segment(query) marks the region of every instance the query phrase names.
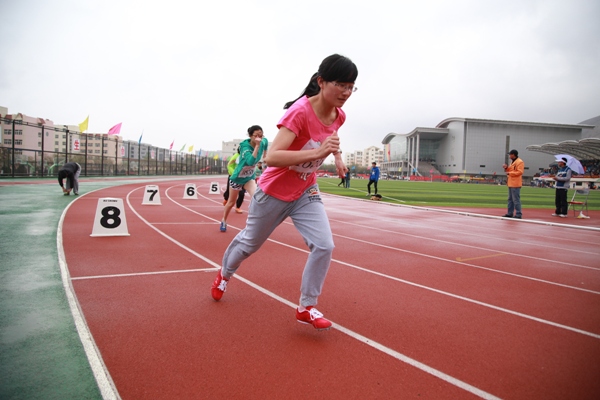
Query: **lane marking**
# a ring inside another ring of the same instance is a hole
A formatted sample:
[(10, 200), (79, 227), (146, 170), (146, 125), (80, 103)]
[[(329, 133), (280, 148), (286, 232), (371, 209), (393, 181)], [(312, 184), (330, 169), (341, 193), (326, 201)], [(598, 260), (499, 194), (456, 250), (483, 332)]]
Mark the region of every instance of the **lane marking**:
[[(357, 241), (367, 244), (394, 250), (437, 260), (492, 272), (542, 283), (594, 294), (600, 294), (600, 292), (592, 290), (559, 283), (509, 272), (503, 271), (481, 266), (439, 257), (427, 254), (402, 249), (395, 247), (380, 244), (355, 238), (352, 238), (338, 234), (333, 233), (334, 236)], [(199, 215), (218, 223), (219, 221), (190, 209), (171, 198), (168, 194), (168, 188), (165, 192), (166, 197), (174, 203), (191, 212)], [(295, 247), (269, 238), (268, 241), (309, 254), (308, 250)], [(232, 229), (242, 230), (241, 229), (229, 224)], [(545, 261), (544, 259), (529, 257), (536, 260)], [(284, 221), (285, 224), (293, 225), (291, 222)], [(339, 263), (344, 263), (343, 261), (331, 259)], [(214, 200), (201, 196), (210, 201)], [(382, 230), (377, 228), (371, 228), (373, 229)], [(367, 270), (376, 273), (376, 271)], [(574, 266), (579, 266), (575, 264)]]
[(151, 224), (154, 225), (201, 225), (212, 224), (212, 222), (155, 222)]
[[(426, 211), (432, 211), (442, 213), (475, 217), (487, 219), (502, 220), (509, 220), (515, 222), (527, 224), (532, 224), (550, 226), (555, 226), (563, 228), (569, 228), (577, 230), (583, 230), (600, 231), (600, 227), (592, 227), (553, 222), (549, 222), (530, 219), (520, 219), (518, 220), (502, 217), (465, 211), (458, 211), (450, 209), (436, 208), (421, 206), (417, 206), (402, 204), (397, 204), (382, 202), (384, 203), (379, 202), (378, 204), (394, 207), (402, 207)], [(338, 195), (327, 193), (322, 193), (329, 196), (364, 202), (369, 200), (364, 199), (350, 198)]]
[(494, 254), (483, 256), (470, 258), (466, 258), (464, 259), (460, 257), (458, 257), (457, 256), (456, 261), (469, 261), (473, 260), (489, 258), (501, 256), (508, 255), (507, 253), (496, 253), (498, 254)]
[[(473, 394), (484, 399), (495, 400), (499, 398), (467, 383), (459, 380), (438, 370), (409, 357), (361, 335), (336, 323), (333, 323), (333, 328), (373, 348), (391, 356), (416, 368)], [(219, 270), (221, 266), (184, 245), (164, 233), (144, 219), (131, 205), (128, 193), (127, 198), (127, 202), (130, 208), (138, 218), (148, 226), (167, 239), (211, 265), (215, 267), (215, 271)], [(272, 298), (296, 310), (297, 305), (286, 299), (272, 292), (235, 273), (235, 279), (239, 280)], [(168, 190), (164, 193), (168, 198)]]
[[(61, 273), (65, 290), (70, 297), (69, 302), (75, 319), (77, 313), (82, 324), (78, 325), (78, 331), (84, 343), (81, 330), (85, 329), (85, 334), (89, 339), (86, 349), (91, 365), (93, 356), (97, 358), (94, 362), (101, 367), (101, 372), (92, 367), (97, 380), (100, 387), (101, 374), (105, 375), (103, 386), (108, 385), (107, 393), (102, 392), (104, 398), (120, 398), (108, 373), (83, 317), (74, 293), (64, 255), (64, 250), (62, 246), (62, 225), (69, 205), (64, 211), (59, 224), (59, 233), (57, 237), (57, 245), (59, 249), (59, 259), (61, 263)], [(497, 397), (404, 355), (348, 329), (341, 325), (334, 323), (333, 328), (397, 359), (462, 389), (470, 392), (482, 398), (489, 399), (497, 399)], [(337, 260), (331, 261), (376, 275), (451, 297), (538, 322), (600, 339), (600, 335), (595, 334), (495, 306), (404, 280)], [(173, 243), (214, 267), (213, 269), (202, 269), (202, 271), (218, 270), (220, 265), (196, 252), (162, 232), (146, 220), (135, 210), (130, 201), (130, 196), (137, 188), (127, 194), (127, 203), (134, 214), (148, 226)], [(295, 304), (236, 274), (235, 278), (247, 284), (265, 294), (295, 309)], [(219, 222), (214, 219), (194, 211), (178, 203), (169, 197), (171, 201), (183, 208), (216, 222)], [(269, 239), (270, 241), (305, 253), (309, 252), (291, 245)], [(197, 270), (174, 271), (171, 273), (201, 271)], [(146, 275), (144, 273), (126, 274), (127, 276), (138, 275)], [(89, 353), (87, 348), (91, 345), (93, 348)], [(169, 273), (164, 270), (158, 273)], [(75, 279), (86, 279), (84, 276)], [(93, 279), (101, 278), (103, 276), (97, 276)], [(451, 262), (451, 260), (442, 260)]]
[(128, 273), (122, 274), (113, 274), (101, 275), (78, 277), (71, 277), (72, 281), (80, 280), (99, 279), (108, 278), (131, 277), (143, 276), (154, 275), (171, 274), (193, 272), (201, 272), (214, 271), (214, 268), (206, 268), (202, 269), (176, 270), (159, 271), (149, 272)]
[(453, 260), (431, 255), (398, 248), (390, 246), (350, 237), (338, 234), (334, 234), (334, 236), (340, 237), (348, 240), (355, 241), (375, 246), (410, 254), (445, 262), (452, 263), (492, 272), (524, 279), (530, 280), (547, 284), (595, 294), (600, 294), (600, 292), (589, 289), (582, 288), (559, 283), (522, 275), (481, 266)]
[[(370, 225), (365, 225), (333, 219), (330, 220), (343, 224), (355, 226), (366, 229), (369, 229), (392, 234), (405, 236), (426, 241), (436, 242), (456, 246), (460, 246), (480, 250), (492, 252), (496, 252), (498, 250), (478, 246), (468, 245), (463, 243), (447, 241), (448, 240), (435, 239), (430, 237), (422, 236), (396, 231), (374, 227)], [(512, 255), (520, 257), (532, 259), (537, 261), (541, 261), (560, 264), (570, 266), (598, 271), (600, 268), (565, 262), (520, 254), (516, 253), (505, 253), (508, 255)], [(598, 253), (588, 253), (586, 254), (598, 255)]]
[(71, 313), (73, 317), (76, 328), (92, 371), (103, 399), (108, 400), (120, 400), (121, 398), (115, 385), (105, 365), (84, 317), (79, 303), (73, 288), (65, 256), (62, 237), (64, 219), (69, 208), (77, 201), (92, 192), (88, 192), (68, 204), (64, 210), (59, 221), (57, 233), (57, 247), (59, 264), (63, 285)]
[[(542, 244), (534, 240), (539, 239), (534, 233), (526, 235), (535, 237), (533, 241), (525, 242), (534, 245), (542, 247), (559, 248), (555, 245), (555, 241), (560, 243), (568, 241), (591, 245), (595, 245), (597, 242), (585, 240), (590, 236), (588, 232), (576, 232), (583, 237), (580, 239), (572, 239), (570, 235), (556, 236), (551, 236), (545, 231), (544, 236), (545, 242), (552, 243), (548, 245)], [(419, 211), (434, 211), (463, 216), (470, 216), (468, 213), (457, 211), (441, 209), (433, 209), (416, 206), (401, 205), (389, 203), (380, 203), (377, 205), (401, 208), (408, 208)], [(522, 239), (516, 240), (512, 239), (500, 238), (498, 236), (481, 234), (480, 232), (474, 233), (470, 230), (461, 230), (462, 235), (470, 235), (478, 237), (486, 237), (495, 240), (501, 240), (509, 242), (524, 243)], [(412, 220), (406, 222), (400, 219), (399, 222), (405, 226), (439, 230), (444, 230), (437, 226), (415, 224)], [(323, 194), (336, 200), (349, 200), (361, 202), (368, 202), (367, 200), (361, 199), (342, 197), (332, 194)], [(505, 232), (506, 229), (486, 227), (486, 232)], [(447, 225), (464, 227), (464, 223), (449, 221), (443, 221)], [(475, 214), (492, 219), (504, 219), (501, 217), (490, 216), (481, 214)], [(591, 254), (598, 254), (578, 250), (566, 249), (566, 250)], [(556, 224), (560, 227), (565, 228), (573, 227), (572, 225)], [(369, 214), (369, 220), (373, 218), (373, 214)], [(381, 216), (385, 220), (390, 217)], [(338, 208), (332, 211), (340, 211)], [(600, 228), (593, 228), (596, 230), (600, 230)], [(370, 209), (371, 213), (374, 210)]]

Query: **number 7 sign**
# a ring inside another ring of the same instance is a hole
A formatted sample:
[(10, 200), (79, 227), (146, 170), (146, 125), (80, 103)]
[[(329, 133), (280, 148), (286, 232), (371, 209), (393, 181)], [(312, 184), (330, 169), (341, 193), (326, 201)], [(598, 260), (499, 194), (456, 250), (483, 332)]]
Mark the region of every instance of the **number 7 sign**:
[(161, 205), (160, 193), (159, 188), (157, 185), (147, 185), (144, 191), (144, 195), (142, 205)]

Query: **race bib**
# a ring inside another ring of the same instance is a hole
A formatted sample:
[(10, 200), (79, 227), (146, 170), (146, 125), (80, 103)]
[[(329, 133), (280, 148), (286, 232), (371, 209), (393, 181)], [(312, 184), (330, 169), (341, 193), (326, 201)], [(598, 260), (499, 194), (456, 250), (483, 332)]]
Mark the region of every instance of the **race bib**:
[[(319, 169), (324, 162), (325, 158), (316, 160), (308, 161), (304, 163), (289, 167), (289, 169), (302, 174), (309, 174)], [(301, 150), (308, 150), (318, 148), (320, 147), (321, 143), (315, 141), (311, 139), (303, 146)]]
[(240, 178), (246, 178), (250, 177), (254, 174), (255, 168), (255, 166), (244, 166), (237, 176)]

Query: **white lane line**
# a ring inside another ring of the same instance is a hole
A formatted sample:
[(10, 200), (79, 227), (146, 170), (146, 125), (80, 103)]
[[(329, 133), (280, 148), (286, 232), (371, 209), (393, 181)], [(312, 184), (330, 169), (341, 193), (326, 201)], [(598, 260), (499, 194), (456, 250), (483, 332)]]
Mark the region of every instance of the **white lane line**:
[[(427, 365), (422, 363), (361, 335), (338, 324), (334, 323), (333, 327), (343, 333), (373, 348), (391, 356), (416, 368), (422, 371), (432, 375), (451, 384), (476, 395), (484, 399), (494, 400), (499, 398), (478, 388), (468, 384)], [(139, 219), (162, 236), (194, 255), (198, 257), (209, 264), (214, 266), (216, 270), (220, 269), (220, 265), (197, 253), (164, 233), (145, 220), (134, 208), (130, 202), (128, 193), (127, 198), (127, 202), (130, 208)], [(298, 306), (297, 305), (258, 285), (237, 274), (236, 273), (235, 279), (239, 280), (272, 298), (294, 309)], [(167, 197), (169, 195), (165, 192)]]
[[(492, 272), (515, 277), (552, 285), (595, 294), (600, 294), (600, 292), (587, 289), (554, 282), (508, 272), (485, 267), (458, 261), (434, 256), (393, 247), (365, 241), (365, 243), (377, 246), (385, 247), (394, 250), (447, 262), (484, 270)], [(183, 208), (191, 212), (218, 223), (219, 221), (208, 216), (200, 213), (185, 206), (171, 198), (168, 194), (169, 187), (165, 192), (166, 197), (174, 203)], [(300, 251), (308, 253), (307, 250), (295, 247), (276, 241), (273, 239), (268, 239), (269, 241), (293, 248)], [(334, 233), (335, 236), (358, 241), (362, 241), (359, 239), (350, 238)], [(365, 228), (370, 228), (392, 233), (397, 233), (394, 231), (388, 231), (381, 229), (358, 225)], [(491, 251), (491, 250), (473, 246), (469, 246), (477, 249)], [(239, 230), (242, 229), (230, 225), (227, 227)], [(575, 264), (570, 264), (566, 263), (564, 264), (582, 267), (582, 266)], [(291, 222), (284, 221), (285, 224), (293, 225)], [(339, 222), (346, 223), (345, 221), (334, 220)], [(530, 257), (539, 260), (544, 260), (534, 257)], [(213, 200), (203, 196), (207, 200)], [(334, 260), (337, 262), (343, 263), (342, 261)], [(454, 244), (451, 241), (446, 243)], [(587, 267), (583, 266), (583, 268), (591, 268)], [(505, 253), (509, 254), (513, 253)]]
[[(600, 292), (592, 290), (545, 280), (509, 272), (481, 266), (460, 261), (453, 260), (418, 252), (403, 249), (368, 241), (362, 239), (354, 238), (338, 234), (333, 235), (337, 237), (366, 244), (377, 247), (385, 248), (391, 250), (423, 257), (449, 263), (456, 264), (473, 268), (484, 270), (491, 272), (515, 277), (551, 285), (594, 294), (600, 294)], [(505, 253), (508, 255), (511, 253)]]
[[(494, 215), (479, 214), (456, 210), (439, 208), (435, 208), (379, 202), (375, 205), (382, 207), (386, 206), (398, 209), (410, 209), (418, 211), (431, 211), (441, 213), (471, 217), (480, 217), (484, 219), (501, 220), (508, 220), (508, 218), (494, 216)], [(522, 223), (537, 224), (555, 226), (561, 228), (577, 228), (580, 230), (589, 230), (600, 231), (600, 228), (549, 222), (526, 219), (512, 221)], [(336, 201), (344, 201), (361, 202), (368, 207), (374, 206), (373, 202), (365, 199), (351, 198), (346, 197), (329, 193), (322, 193)], [(583, 241), (572, 239), (568, 236), (563, 235), (554, 237), (544, 236), (545, 239), (549, 239), (550, 242), (557, 240), (580, 242), (588, 244), (596, 244), (593, 241), (589, 242), (584, 239)], [(416, 224), (412, 220), (408, 223), (402, 222), (405, 226), (425, 227), (431, 229), (431, 226), (428, 227)], [(445, 221), (442, 223), (454, 226), (458, 225), (463, 226), (465, 225), (452, 221)], [(492, 228), (488, 231), (494, 231), (501, 232), (506, 229)], [(588, 232), (576, 232), (585, 238)], [(547, 230), (545, 234), (558, 232), (556, 230)], [(497, 236), (489, 236), (495, 240)], [(532, 234), (526, 234), (529, 236), (535, 236)]]
[[(343, 224), (355, 226), (364, 229), (369, 229), (392, 234), (399, 236), (405, 236), (425, 241), (441, 243), (459, 247), (457, 246), (492, 252), (498, 252), (498, 250), (479, 246), (468, 245), (463, 243), (444, 240), (397, 231), (379, 228), (368, 225), (364, 225), (335, 219), (330, 220)], [(501, 251), (506, 254), (530, 259), (569, 266), (591, 270), (600, 271), (600, 268), (566, 262), (525, 255), (517, 253)], [(600, 253), (587, 253), (594, 255), (600, 255)]]
[[(82, 198), (81, 197), (69, 203), (62, 213), (59, 223), (57, 233), (57, 244), (58, 258), (63, 285), (67, 299), (75, 325), (89, 363), (103, 399), (110, 400), (117, 400), (121, 398), (111, 377), (103, 361), (99, 350), (96, 345), (82, 312), (71, 282), (70, 276), (65, 256), (62, 237), (64, 219), (68, 210), (75, 202)], [(92, 192), (82, 195), (84, 196)]]
[[(528, 319), (580, 333), (600, 339), (600, 335), (578, 329), (507, 309), (502, 308), (491, 304), (485, 303), (422, 285), (384, 274), (335, 259), (331, 261), (377, 275), (442, 294), (461, 299), (514, 315)], [(458, 261), (397, 248), (337, 234), (333, 234), (335, 236), (364, 243), (369, 245), (381, 247), (437, 260), (488, 271), (551, 285), (594, 294), (600, 294), (600, 292), (558, 283), (498, 270)], [(308, 250), (300, 248), (269, 238), (268, 241), (302, 252), (309, 254)], [(167, 197), (176, 204), (187, 210), (217, 222), (219, 222), (207, 216), (191, 210), (172, 199), (166, 194)], [(240, 229), (232, 226), (230, 228)], [(291, 223), (283, 221), (287, 224)]]
[(213, 224), (213, 222), (155, 222), (151, 224), (154, 225), (200, 225)]
[[(600, 228), (577, 225), (566, 224), (566, 223), (549, 222), (531, 219), (523, 219), (515, 220), (515, 219), (498, 216), (463, 211), (459, 211), (448, 209), (443, 209), (420, 206), (414, 206), (401, 204), (383, 203), (379, 204), (386, 204), (390, 206), (400, 207), (404, 207), (422, 210), (461, 215), (488, 219), (503, 220), (510, 220), (511, 222), (542, 225), (549, 226), (553, 226), (578, 230), (600, 231)], [(368, 201), (363, 199), (355, 199), (359, 201)]]
[(485, 307), (512, 315), (544, 324), (595, 338), (596, 339), (600, 339), (600, 334), (586, 331), (547, 320), (494, 305), (444, 291), (426, 286), (385, 274), (374, 271), (348, 263), (336, 260), (340, 264), (359, 270), (412, 286), (454, 298)]
[(72, 281), (79, 280), (100, 279), (107, 278), (132, 277), (153, 275), (172, 274), (182, 273), (197, 272), (201, 272), (214, 271), (214, 268), (205, 268), (203, 269), (175, 270), (148, 272), (129, 273), (119, 274), (97, 275), (93, 276), (75, 277), (70, 278)]

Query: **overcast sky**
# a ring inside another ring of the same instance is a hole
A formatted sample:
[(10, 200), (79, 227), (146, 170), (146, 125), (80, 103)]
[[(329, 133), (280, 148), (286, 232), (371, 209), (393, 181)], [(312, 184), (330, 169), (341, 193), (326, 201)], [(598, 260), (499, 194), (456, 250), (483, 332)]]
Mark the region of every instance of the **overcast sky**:
[(297, 1), (267, 0), (192, 1), (188, 0), (1, 0), (0, 5), (0, 36), (3, 46), (0, 62), (0, 104), (12, 112), (50, 119), (56, 124), (78, 125), (89, 115), (89, 133), (104, 133), (121, 121), (123, 138), (137, 141), (143, 131), (143, 142), (166, 148), (175, 140), (174, 149), (194, 145), (194, 150), (220, 150), (222, 141), (246, 138), (246, 129), (253, 124), (261, 125), (270, 141), (274, 138), (284, 103), (297, 97), (325, 57), (335, 52), (350, 57), (358, 66), (357, 90), (345, 105), (347, 122), (339, 132), (344, 150), (352, 151), (378, 145), (388, 133), (408, 133), (416, 127), (434, 127), (445, 118), (460, 117), (558, 123), (576, 123), (600, 115), (600, 0), (454, 0), (450, 1), (310, 0)]

